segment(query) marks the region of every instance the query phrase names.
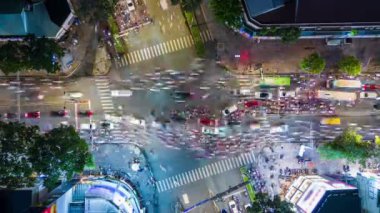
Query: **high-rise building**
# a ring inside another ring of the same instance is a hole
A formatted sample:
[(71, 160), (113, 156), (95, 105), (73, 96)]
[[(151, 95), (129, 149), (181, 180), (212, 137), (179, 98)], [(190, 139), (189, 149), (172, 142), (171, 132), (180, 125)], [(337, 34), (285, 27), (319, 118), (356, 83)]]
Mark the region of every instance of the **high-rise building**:
[(355, 213), (360, 213), (361, 210), (360, 205), (360, 200), (358, 194), (358, 189), (355, 187), (331, 178), (314, 175), (308, 176), (301, 176), (296, 179), (289, 188), (285, 198), (289, 202), (293, 203), (297, 211), (301, 213), (330, 213), (334, 212)]

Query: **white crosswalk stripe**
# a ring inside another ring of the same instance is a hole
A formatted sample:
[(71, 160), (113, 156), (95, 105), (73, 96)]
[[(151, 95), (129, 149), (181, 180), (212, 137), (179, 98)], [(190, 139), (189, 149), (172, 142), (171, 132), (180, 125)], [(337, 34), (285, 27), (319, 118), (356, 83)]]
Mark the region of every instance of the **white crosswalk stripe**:
[[(238, 168), (244, 165), (252, 163), (255, 161), (255, 156), (253, 152), (248, 153), (244, 153), (238, 156), (222, 160), (203, 166), (199, 168), (184, 172), (171, 177), (169, 177), (159, 181), (156, 183), (157, 189), (160, 192), (166, 191), (175, 188), (200, 180), (228, 171), (232, 169)], [(121, 130), (116, 130), (115, 133), (121, 133)]]

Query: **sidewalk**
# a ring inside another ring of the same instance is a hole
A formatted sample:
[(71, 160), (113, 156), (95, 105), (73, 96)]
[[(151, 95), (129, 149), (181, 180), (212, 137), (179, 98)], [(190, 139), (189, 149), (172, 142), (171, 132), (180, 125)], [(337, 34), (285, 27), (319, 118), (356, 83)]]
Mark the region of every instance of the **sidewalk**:
[[(77, 26), (71, 26), (76, 29), (71, 30), (74, 32), (66, 32), (69, 34), (74, 34), (78, 36), (78, 44), (77, 46), (70, 44), (71, 39), (67, 38), (64, 42), (64, 45), (69, 44), (67, 49), (72, 55), (74, 60), (70, 68), (63, 73), (60, 69), (55, 73), (48, 73), (45, 71), (24, 71), (19, 73), (19, 77), (35, 77), (54, 78), (58, 78), (62, 79), (68, 78), (74, 75), (80, 69), (83, 64), (82, 62), (85, 61), (85, 57), (88, 57), (88, 53), (92, 51), (87, 48), (91, 45), (94, 39), (94, 32), (93, 26), (86, 24), (82, 23), (81, 25)], [(7, 76), (0, 72), (0, 78), (17, 78), (17, 73), (13, 73)]]
[[(251, 70), (257, 69), (256, 67), (261, 66), (265, 74), (300, 73), (299, 62), (306, 56), (314, 52), (317, 52), (327, 59), (326, 71), (336, 72), (334, 67), (342, 55), (354, 55), (360, 59), (363, 63), (363, 71), (376, 72), (374, 65), (366, 66), (367, 62), (375, 62), (374, 58), (378, 55), (376, 48), (380, 43), (380, 39), (354, 39), (353, 45), (348, 45), (336, 47), (327, 46), (324, 39), (302, 39), (294, 43), (286, 44), (279, 40), (261, 40), (258, 38), (249, 38), (245, 37), (239, 33), (227, 28), (221, 24), (217, 22), (208, 6), (209, 0), (205, 0), (201, 6), (207, 21), (208, 28), (217, 42), (217, 54), (222, 64), (232, 71), (238, 73), (247, 73)], [(379, 68), (377, 68), (377, 72), (380, 72)]]
[[(103, 175), (107, 175), (125, 179), (134, 185), (140, 196), (140, 201), (143, 206), (147, 208), (147, 212), (153, 212), (157, 204), (157, 194), (154, 177), (148, 160), (144, 150), (137, 146), (130, 144), (97, 144), (93, 153), (95, 157), (95, 161)], [(139, 164), (138, 169), (134, 168), (134, 163)]]

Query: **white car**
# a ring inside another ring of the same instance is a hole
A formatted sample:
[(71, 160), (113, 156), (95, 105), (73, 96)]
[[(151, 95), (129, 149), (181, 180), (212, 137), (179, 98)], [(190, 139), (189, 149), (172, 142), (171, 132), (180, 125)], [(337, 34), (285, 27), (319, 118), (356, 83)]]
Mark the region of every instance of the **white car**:
[(83, 130), (87, 130), (87, 131), (91, 130), (95, 130), (96, 129), (96, 125), (93, 123), (82, 123), (81, 125), (80, 123), (80, 128), (81, 132)]
[(233, 113), (238, 110), (238, 107), (235, 105), (233, 105), (223, 110), (222, 112), (224, 116), (227, 116)]
[(132, 96), (133, 92), (130, 90), (112, 90), (111, 92), (111, 96), (116, 97), (128, 97)]
[(130, 123), (136, 125), (138, 125), (144, 127), (146, 126), (146, 124), (145, 120), (136, 118), (132, 116), (126, 116), (126, 120)]
[(266, 92), (255, 92), (255, 98), (258, 99), (263, 99), (267, 100), (272, 99), (273, 96), (272, 93)]
[(127, 0), (127, 3), (128, 9), (130, 12), (135, 10), (135, 6), (134, 5), (133, 0)]
[(376, 99), (378, 96), (379, 95), (375, 92), (360, 92), (360, 98), (369, 99)]
[(226, 136), (226, 132), (224, 127), (214, 127), (202, 126), (201, 132), (206, 135), (212, 135), (224, 137)]
[(296, 92), (294, 91), (289, 91), (279, 90), (279, 95), (278, 93), (279, 98), (291, 98), (291, 97), (295, 98), (296, 96)]
[(270, 132), (271, 134), (276, 133), (283, 133), (287, 131), (288, 131), (288, 125), (282, 124), (284, 125), (273, 126), (270, 128)]
[(64, 94), (66, 97), (73, 98), (79, 98), (83, 97), (83, 93), (74, 91), (70, 91), (72, 92), (64, 92)]
[(234, 200), (230, 200), (228, 204), (231, 211), (231, 213), (239, 213), (239, 211), (237, 207), (236, 202)]
[(239, 89), (230, 90), (232, 91), (230, 92), (232, 95), (239, 96), (248, 96), (253, 94), (253, 93), (252, 89), (248, 88), (241, 88)]

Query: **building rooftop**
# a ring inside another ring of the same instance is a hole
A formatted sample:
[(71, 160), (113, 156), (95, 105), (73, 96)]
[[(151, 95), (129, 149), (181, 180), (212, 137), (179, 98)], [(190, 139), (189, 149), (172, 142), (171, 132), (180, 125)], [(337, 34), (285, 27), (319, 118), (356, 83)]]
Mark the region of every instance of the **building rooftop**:
[(25, 1), (23, 0), (0, 0), (0, 14), (11, 14), (20, 13), (24, 7), (25, 5)]
[[(262, 7), (262, 3), (256, 3), (258, 0), (245, 0), (245, 9), (249, 16), (262, 24), (272, 25), (281, 24), (300, 24), (298, 25), (307, 24), (322, 25), (339, 23), (340, 24), (346, 25), (361, 24), (367, 24), (380, 23), (380, 14), (379, 16), (380, 1), (376, 0), (349, 0), (351, 1), (342, 0), (284, 0), (282, 6), (278, 6), (271, 10), (268, 10), (264, 13), (256, 13), (257, 10)], [(265, 2), (270, 2), (274, 0), (265, 0)]]
[(50, 37), (55, 37), (63, 24), (71, 12), (69, 5), (67, 0), (46, 0), (46, 1), (28, 5), (28, 7), (25, 7), (25, 1), (21, 0), (0, 0), (0, 36), (8, 37), (15, 36), (24, 36), (28, 34), (33, 34), (39, 37), (43, 36)]
[(360, 200), (358, 194), (358, 190), (354, 187), (339, 181), (330, 178), (313, 175), (307, 176), (300, 176), (293, 182), (286, 195), (285, 199), (294, 204), (297, 209), (301, 212), (310, 213), (316, 213), (314, 212), (323, 213), (338, 212), (353, 213), (360, 212)]

